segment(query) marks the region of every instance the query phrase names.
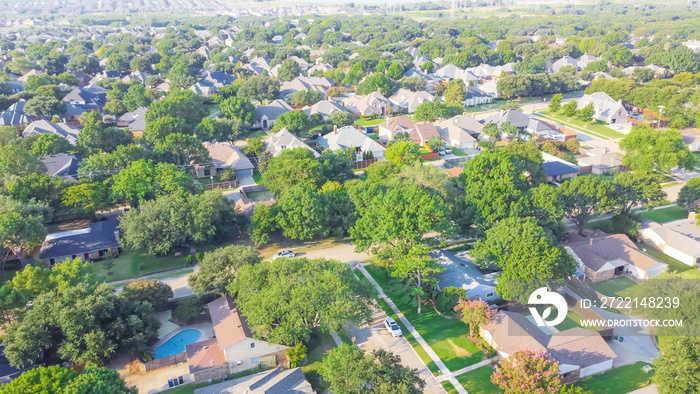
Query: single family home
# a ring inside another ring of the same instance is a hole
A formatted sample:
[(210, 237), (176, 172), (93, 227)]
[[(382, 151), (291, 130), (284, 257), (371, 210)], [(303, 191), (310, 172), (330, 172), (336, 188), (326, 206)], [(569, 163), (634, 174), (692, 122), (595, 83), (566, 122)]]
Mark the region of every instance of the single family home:
[(92, 223), (86, 228), (82, 229), (48, 234), (42, 244), (38, 258), (44, 261), (50, 266), (64, 261), (68, 259), (80, 258), (85, 261), (99, 259), (109, 254), (117, 256), (119, 253), (120, 241), (120, 237), (118, 228), (119, 224), (119, 220), (107, 220)]
[(365, 134), (351, 126), (346, 126), (339, 129), (335, 126), (333, 131), (323, 136), (319, 137), (316, 141), (319, 148), (324, 149), (330, 149), (333, 151), (349, 149), (353, 149), (359, 155), (370, 155), (374, 158), (380, 161), (384, 161), (384, 153), (386, 148), (377, 142), (370, 138)]
[(691, 267), (700, 265), (700, 226), (697, 225), (697, 219), (682, 219), (664, 223), (663, 224), (647, 221), (643, 221), (639, 233), (643, 241), (654, 246), (662, 251), (663, 253), (672, 257)]

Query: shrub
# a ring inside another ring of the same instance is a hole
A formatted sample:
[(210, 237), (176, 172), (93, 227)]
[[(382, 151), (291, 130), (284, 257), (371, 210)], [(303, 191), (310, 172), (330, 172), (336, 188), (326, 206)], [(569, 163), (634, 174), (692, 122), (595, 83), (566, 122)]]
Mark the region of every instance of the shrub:
[(293, 347), (287, 349), (285, 353), (290, 364), (290, 368), (294, 368), (300, 366), (303, 361), (306, 357), (307, 353), (307, 349), (304, 345), (300, 343)]
[(454, 287), (445, 287), (437, 298), (436, 305), (436, 309), (441, 313), (450, 315), (454, 314), (454, 309), (457, 305), (459, 300), (462, 298), (466, 298), (466, 294), (464, 290), (460, 288)]
[(173, 312), (172, 315), (177, 320), (187, 323), (191, 322), (201, 315), (205, 310), (203, 303), (199, 297), (194, 296), (183, 299), (179, 301), (178, 305)]

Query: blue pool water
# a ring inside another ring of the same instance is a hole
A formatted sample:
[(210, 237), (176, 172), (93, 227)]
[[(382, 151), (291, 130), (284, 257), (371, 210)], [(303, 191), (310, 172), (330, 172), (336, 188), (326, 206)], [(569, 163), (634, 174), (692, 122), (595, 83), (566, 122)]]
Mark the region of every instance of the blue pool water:
[(185, 351), (185, 346), (189, 344), (197, 342), (201, 337), (200, 331), (196, 330), (186, 330), (177, 334), (155, 350), (155, 358), (158, 359), (181, 353)]

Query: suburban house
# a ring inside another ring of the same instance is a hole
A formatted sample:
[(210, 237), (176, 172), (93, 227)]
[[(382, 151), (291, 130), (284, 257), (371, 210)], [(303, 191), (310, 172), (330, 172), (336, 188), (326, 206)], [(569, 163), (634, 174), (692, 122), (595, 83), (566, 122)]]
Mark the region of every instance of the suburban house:
[(491, 316), (490, 322), (479, 325), (479, 332), (482, 338), (496, 351), (502, 359), (506, 359), (515, 352), (521, 349), (544, 352), (559, 363), (559, 372), (564, 382), (568, 383), (609, 370), (613, 367), (613, 361), (617, 356), (600, 334), (580, 327), (572, 328), (554, 333), (546, 333), (526, 317), (517, 313), (505, 311), (499, 311)]
[(613, 99), (604, 92), (597, 92), (590, 95), (584, 95), (578, 102), (577, 109), (580, 110), (592, 103), (595, 109), (594, 119), (607, 123), (613, 124), (620, 123), (625, 123), (629, 114), (621, 102)]
[(278, 117), (285, 113), (293, 111), (293, 108), (283, 100), (278, 99), (267, 105), (256, 106), (255, 111), (256, 120), (253, 127), (258, 127), (264, 129), (268, 129), (272, 127)]
[(301, 110), (309, 116), (311, 116), (317, 113), (321, 115), (324, 121), (329, 119), (332, 114), (338, 112), (347, 112), (353, 115), (351, 108), (347, 108), (340, 102), (333, 101), (329, 100), (322, 100), (310, 106), (306, 106)]
[(66, 103), (66, 112), (60, 115), (61, 120), (65, 122), (74, 122), (79, 121), (80, 117), (87, 111), (82, 107), (76, 104)]
[(401, 88), (388, 99), (393, 105), (393, 109), (395, 112), (406, 113), (413, 113), (419, 105), (425, 102), (436, 101), (436, 97), (425, 91), (413, 92), (409, 90)]
[(27, 116), (24, 112), (24, 107), (27, 101), (24, 99), (20, 99), (0, 114), (0, 126), (13, 126), (16, 128), (23, 128), (29, 122), (29, 118)]
[(552, 68), (552, 72), (557, 72), (563, 67), (567, 66), (571, 66), (576, 67), (577, 71), (581, 71), (581, 68), (578, 61), (570, 56), (566, 55), (565, 56), (559, 59), (553, 63)]
[(450, 145), (459, 149), (475, 148), (482, 133), (483, 125), (471, 117), (464, 115), (459, 115), (449, 119), (443, 120), (434, 124), (438, 132), (443, 140)]
[(484, 124), (494, 123), (500, 128), (504, 122), (509, 122), (515, 126), (521, 132), (526, 130), (530, 122), (530, 118), (519, 111), (515, 109), (511, 109), (502, 111), (489, 117), (485, 119)]
[(300, 368), (294, 368), (285, 370), (275, 369), (244, 377), (200, 388), (194, 390), (194, 394), (225, 394), (248, 393), (266, 393), (315, 394), (310, 383), (306, 379)]
[(199, 82), (204, 85), (209, 85), (218, 88), (234, 83), (237, 78), (233, 75), (222, 72), (206, 71), (202, 76), (202, 78)]
[(566, 141), (566, 135), (560, 131), (554, 126), (547, 122), (537, 118), (531, 118), (526, 129), (527, 132), (535, 136), (539, 139), (551, 139), (561, 141)]
[(364, 97), (355, 95), (347, 98), (344, 101), (346, 107), (354, 107), (354, 111), (363, 116), (386, 116), (389, 107), (391, 108), (392, 103), (378, 92), (373, 92)]
[(214, 85), (209, 85), (201, 82), (197, 82), (189, 88), (192, 91), (198, 95), (199, 95), (206, 98), (210, 97), (212, 94), (216, 93), (217, 89)]
[(146, 125), (145, 116), (146, 110), (147, 112), (147, 107), (141, 107), (131, 112), (128, 112), (119, 117), (116, 122), (117, 127), (125, 127), (129, 129), (136, 138), (140, 138), (142, 135)]
[(621, 275), (626, 274), (638, 279), (645, 279), (656, 276), (666, 270), (668, 265), (640, 251), (637, 247), (625, 234), (607, 234), (597, 229), (590, 237), (582, 237), (574, 233), (570, 233), (565, 246), (568, 253), (577, 261), (580, 270), (584, 272), (586, 278), (593, 282), (598, 282), (611, 279)]
[(388, 118), (385, 122), (381, 123), (377, 126), (377, 133), (379, 140), (385, 142), (393, 139), (399, 133), (412, 133), (416, 128), (416, 124), (410, 119), (402, 115), (392, 118)]
[(310, 147), (299, 138), (290, 132), (286, 127), (275, 133), (270, 133), (267, 142), (267, 151), (271, 153), (275, 157), (279, 155), (284, 150), (297, 148), (301, 147), (312, 151), (316, 157), (321, 156), (318, 152)]
[(346, 126), (339, 129), (335, 128), (332, 132), (320, 137), (316, 141), (318, 146), (323, 149), (329, 149), (332, 151), (350, 149), (354, 149), (357, 154), (369, 155), (370, 154), (376, 159), (380, 161), (384, 161), (384, 153), (386, 148), (363, 133), (351, 126)]
[(458, 68), (458, 67), (452, 64), (449, 64), (435, 71), (435, 75), (444, 81), (449, 81), (457, 79), (462, 79), (467, 85), (471, 81), (476, 82), (481, 79), (475, 75), (470, 71)]
[(665, 254), (674, 258), (691, 267), (700, 265), (700, 226), (697, 225), (697, 219), (681, 219), (661, 224), (648, 221), (643, 221), (639, 233), (644, 242), (652, 245), (659, 249)]
[(692, 151), (696, 151), (700, 150), (700, 132), (696, 129), (685, 129), (678, 131), (681, 133), (684, 144)]
[(493, 98), (501, 98), (502, 96), (501, 92), (498, 89), (497, 82), (499, 82), (495, 79), (493, 79), (480, 85), (479, 86), (480, 89)]
[(582, 173), (586, 173), (590, 172), (598, 175), (622, 171), (623, 168), (621, 154), (610, 151), (606, 148), (593, 148), (595, 149), (581, 150), (582, 154), (576, 156), (577, 161), (581, 168)]
[(453, 255), (455, 257), (450, 257), (443, 252), (438, 258), (437, 264), (446, 270), (439, 274), (439, 278), (438, 287), (442, 290), (448, 287), (453, 287), (460, 288), (464, 290), (468, 299), (480, 299), (483, 301), (491, 301), (501, 299), (495, 289), (497, 284), (498, 272), (484, 274), (468, 259), (468, 255), (459, 253)]
[(441, 137), (433, 123), (429, 122), (420, 122), (416, 124), (416, 128), (412, 131), (410, 135), (412, 141), (420, 145), (425, 145), (428, 141), (436, 139), (440, 139)]
[(549, 182), (558, 182), (568, 178), (575, 178), (580, 172), (580, 167), (558, 157), (542, 152), (543, 166), (546, 172)]
[(119, 225), (119, 220), (107, 220), (91, 223), (88, 228), (70, 231), (48, 234), (43, 243), (38, 258), (44, 261), (50, 266), (64, 261), (68, 259), (80, 258), (85, 261), (86, 260), (99, 259), (108, 254), (119, 255), (120, 239), (118, 227)]
[(197, 177), (215, 176), (218, 172), (229, 169), (234, 169), (238, 178), (245, 177), (252, 177), (254, 166), (250, 160), (238, 147), (226, 142), (220, 142), (210, 143), (208, 142), (203, 144), (208, 151), (212, 162), (212, 167), (196, 166), (195, 170)]
[(335, 69), (330, 64), (326, 63), (322, 63), (320, 64), (316, 64), (307, 70), (308, 75), (312, 75), (317, 72), (324, 73), (326, 72)]
[(74, 145), (77, 143), (79, 129), (68, 125), (65, 123), (53, 123), (43, 119), (32, 122), (22, 133), (22, 136), (25, 137), (34, 134), (56, 134), (64, 138)]
[(478, 87), (469, 85), (470, 86), (466, 86), (465, 97), (462, 103), (466, 106), (474, 106), (484, 104), (488, 104), (492, 102), (493, 98), (492, 96)]
[(426, 73), (414, 67), (406, 71), (404, 74), (405, 77), (418, 77), (423, 78), (426, 82), (426, 91), (431, 94), (435, 94), (437, 91), (437, 86), (440, 82), (440, 78), (434, 75)]
[(85, 88), (77, 87), (63, 98), (62, 102), (76, 105), (81, 107), (86, 111), (101, 111), (107, 101), (106, 96), (106, 91), (103, 93), (97, 93), (88, 87)]
[(151, 74), (141, 71), (135, 70), (137, 71), (132, 71), (132, 72), (121, 79), (122, 82), (129, 84), (132, 82), (130, 81), (135, 81), (145, 86), (146, 82), (145, 82), (148, 77), (152, 75)]
[(220, 379), (224, 376), (252, 369), (260, 365), (266, 365), (272, 367), (282, 364), (286, 358), (285, 351), (288, 347), (271, 343), (253, 338), (253, 334), (247, 323), (247, 319), (238, 308), (232, 296), (227, 295), (210, 302), (207, 306), (214, 328), (215, 338), (186, 345), (185, 349), (189, 370), (195, 383), (201, 383), (213, 379)]
[(329, 88), (333, 86), (333, 82), (330, 79), (322, 77), (312, 77), (300, 76), (292, 80), (281, 84), (279, 97), (283, 98), (288, 95), (302, 90), (309, 91), (317, 91), (322, 93), (325, 98), (325, 93)]
[(59, 154), (44, 156), (38, 159), (44, 164), (47, 169), (45, 173), (50, 176), (56, 176), (60, 177), (67, 182), (73, 182), (78, 180), (78, 170), (81, 159), (74, 154), (59, 153)]
[(576, 58), (577, 63), (577, 67), (580, 69), (585, 69), (588, 64), (592, 62), (600, 60), (601, 59), (597, 57), (588, 53), (585, 53), (577, 59)]

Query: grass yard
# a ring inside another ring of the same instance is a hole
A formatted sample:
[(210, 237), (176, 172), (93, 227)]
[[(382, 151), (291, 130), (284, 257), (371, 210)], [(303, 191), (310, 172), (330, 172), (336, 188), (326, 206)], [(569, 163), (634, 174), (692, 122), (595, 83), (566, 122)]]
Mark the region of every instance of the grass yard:
[(355, 120), (354, 124), (360, 125), (363, 126), (374, 126), (382, 123), (386, 120), (382, 118), (370, 119), (363, 119), (359, 118)]
[(458, 392), (454, 387), (450, 381), (444, 381), (440, 383), (442, 386), (448, 394), (457, 394)]
[(4, 285), (7, 282), (11, 281), (19, 270), (14, 268), (15, 267), (9, 268), (11, 267), (6, 267), (2, 270), (0, 270), (0, 287)]
[(598, 137), (602, 139), (615, 139), (624, 137), (624, 134), (621, 133), (610, 128), (604, 124), (599, 122), (592, 122), (588, 124), (576, 118), (570, 118), (562, 114), (549, 114), (547, 109), (536, 114), (543, 117), (543, 118), (558, 122), (576, 131), (578, 131)]
[(150, 279), (156, 279), (158, 280), (170, 278), (185, 275), (194, 272), (194, 268), (189, 268), (191, 269), (188, 269), (176, 272), (153, 276), (154, 277), (150, 277)]
[(262, 174), (261, 174), (257, 168), (253, 170), (253, 178), (256, 184), (260, 185), (264, 185), (264, 182)]
[(492, 367), (488, 366), (483, 366), (455, 377), (459, 383), (466, 389), (469, 394), (489, 394), (502, 393), (499, 387), (492, 383), (490, 379), (494, 371)]
[(627, 393), (646, 386), (653, 376), (644, 372), (641, 368), (649, 363), (641, 362), (616, 368), (609, 371), (583, 379), (575, 384), (583, 389), (597, 394), (612, 394)]
[(651, 220), (658, 223), (664, 223), (670, 221), (687, 218), (688, 215), (685, 209), (677, 206), (673, 206), (671, 207), (663, 208), (641, 213), (640, 216), (646, 219)]
[[(174, 256), (174, 251), (166, 256), (155, 256), (135, 253), (127, 251), (123, 252), (119, 257), (113, 260), (113, 266), (109, 270), (106, 264), (108, 262), (105, 260), (94, 263), (93, 272), (99, 280), (103, 280), (109, 282), (135, 278), (148, 274), (160, 271), (184, 267), (186, 266), (185, 255), (190, 251), (182, 248), (182, 256)], [(108, 275), (108, 271), (112, 271), (113, 275)], [(182, 276), (182, 273), (177, 274)]]
[(272, 192), (268, 191), (264, 190), (266, 191), (261, 191), (246, 193), (247, 196), (254, 201), (265, 201), (272, 200), (274, 199), (274, 195)]
[(460, 157), (467, 156), (467, 154), (462, 150), (461, 149), (452, 147), (452, 154), (453, 154)]
[(322, 392), (328, 389), (329, 384), (324, 381), (318, 372), (322, 366), (322, 359), (328, 352), (336, 346), (334, 341), (330, 334), (315, 331), (310, 342), (306, 344), (307, 348), (307, 355), (308, 359), (306, 365), (300, 366), (306, 378), (317, 392)]
[(623, 276), (621, 276), (613, 279), (592, 284), (592, 287), (599, 292), (607, 296), (614, 297), (625, 297), (629, 296), (634, 292), (634, 288), (638, 286), (635, 282), (628, 278)]
[(370, 265), (365, 267), (381, 287), (403, 313), (422, 337), (426, 340), (433, 350), (451, 371), (457, 370), (479, 362), (484, 359), (484, 353), (467, 337), (469, 332), (468, 326), (459, 320), (440, 316), (431, 305), (424, 305), (421, 315), (418, 315), (414, 299), (410, 296), (407, 288), (398, 279), (390, 277), (383, 268)]
[(651, 256), (669, 265), (669, 271), (676, 272), (683, 272), (691, 269), (691, 267), (675, 259), (644, 244), (640, 244), (639, 247), (642, 251)]
[(217, 104), (212, 104), (210, 105), (205, 105), (208, 111), (208, 116), (212, 115), (217, 112), (220, 111), (220, 106)]
[[(567, 312), (567, 317), (565, 321), (573, 321), (575, 325), (574, 327), (581, 327), (580, 323), (583, 318), (579, 315), (572, 311)], [(599, 331), (597, 327), (584, 327), (587, 329), (593, 331)], [(558, 325), (557, 328), (561, 330)], [(568, 327), (571, 328), (573, 327)]]

